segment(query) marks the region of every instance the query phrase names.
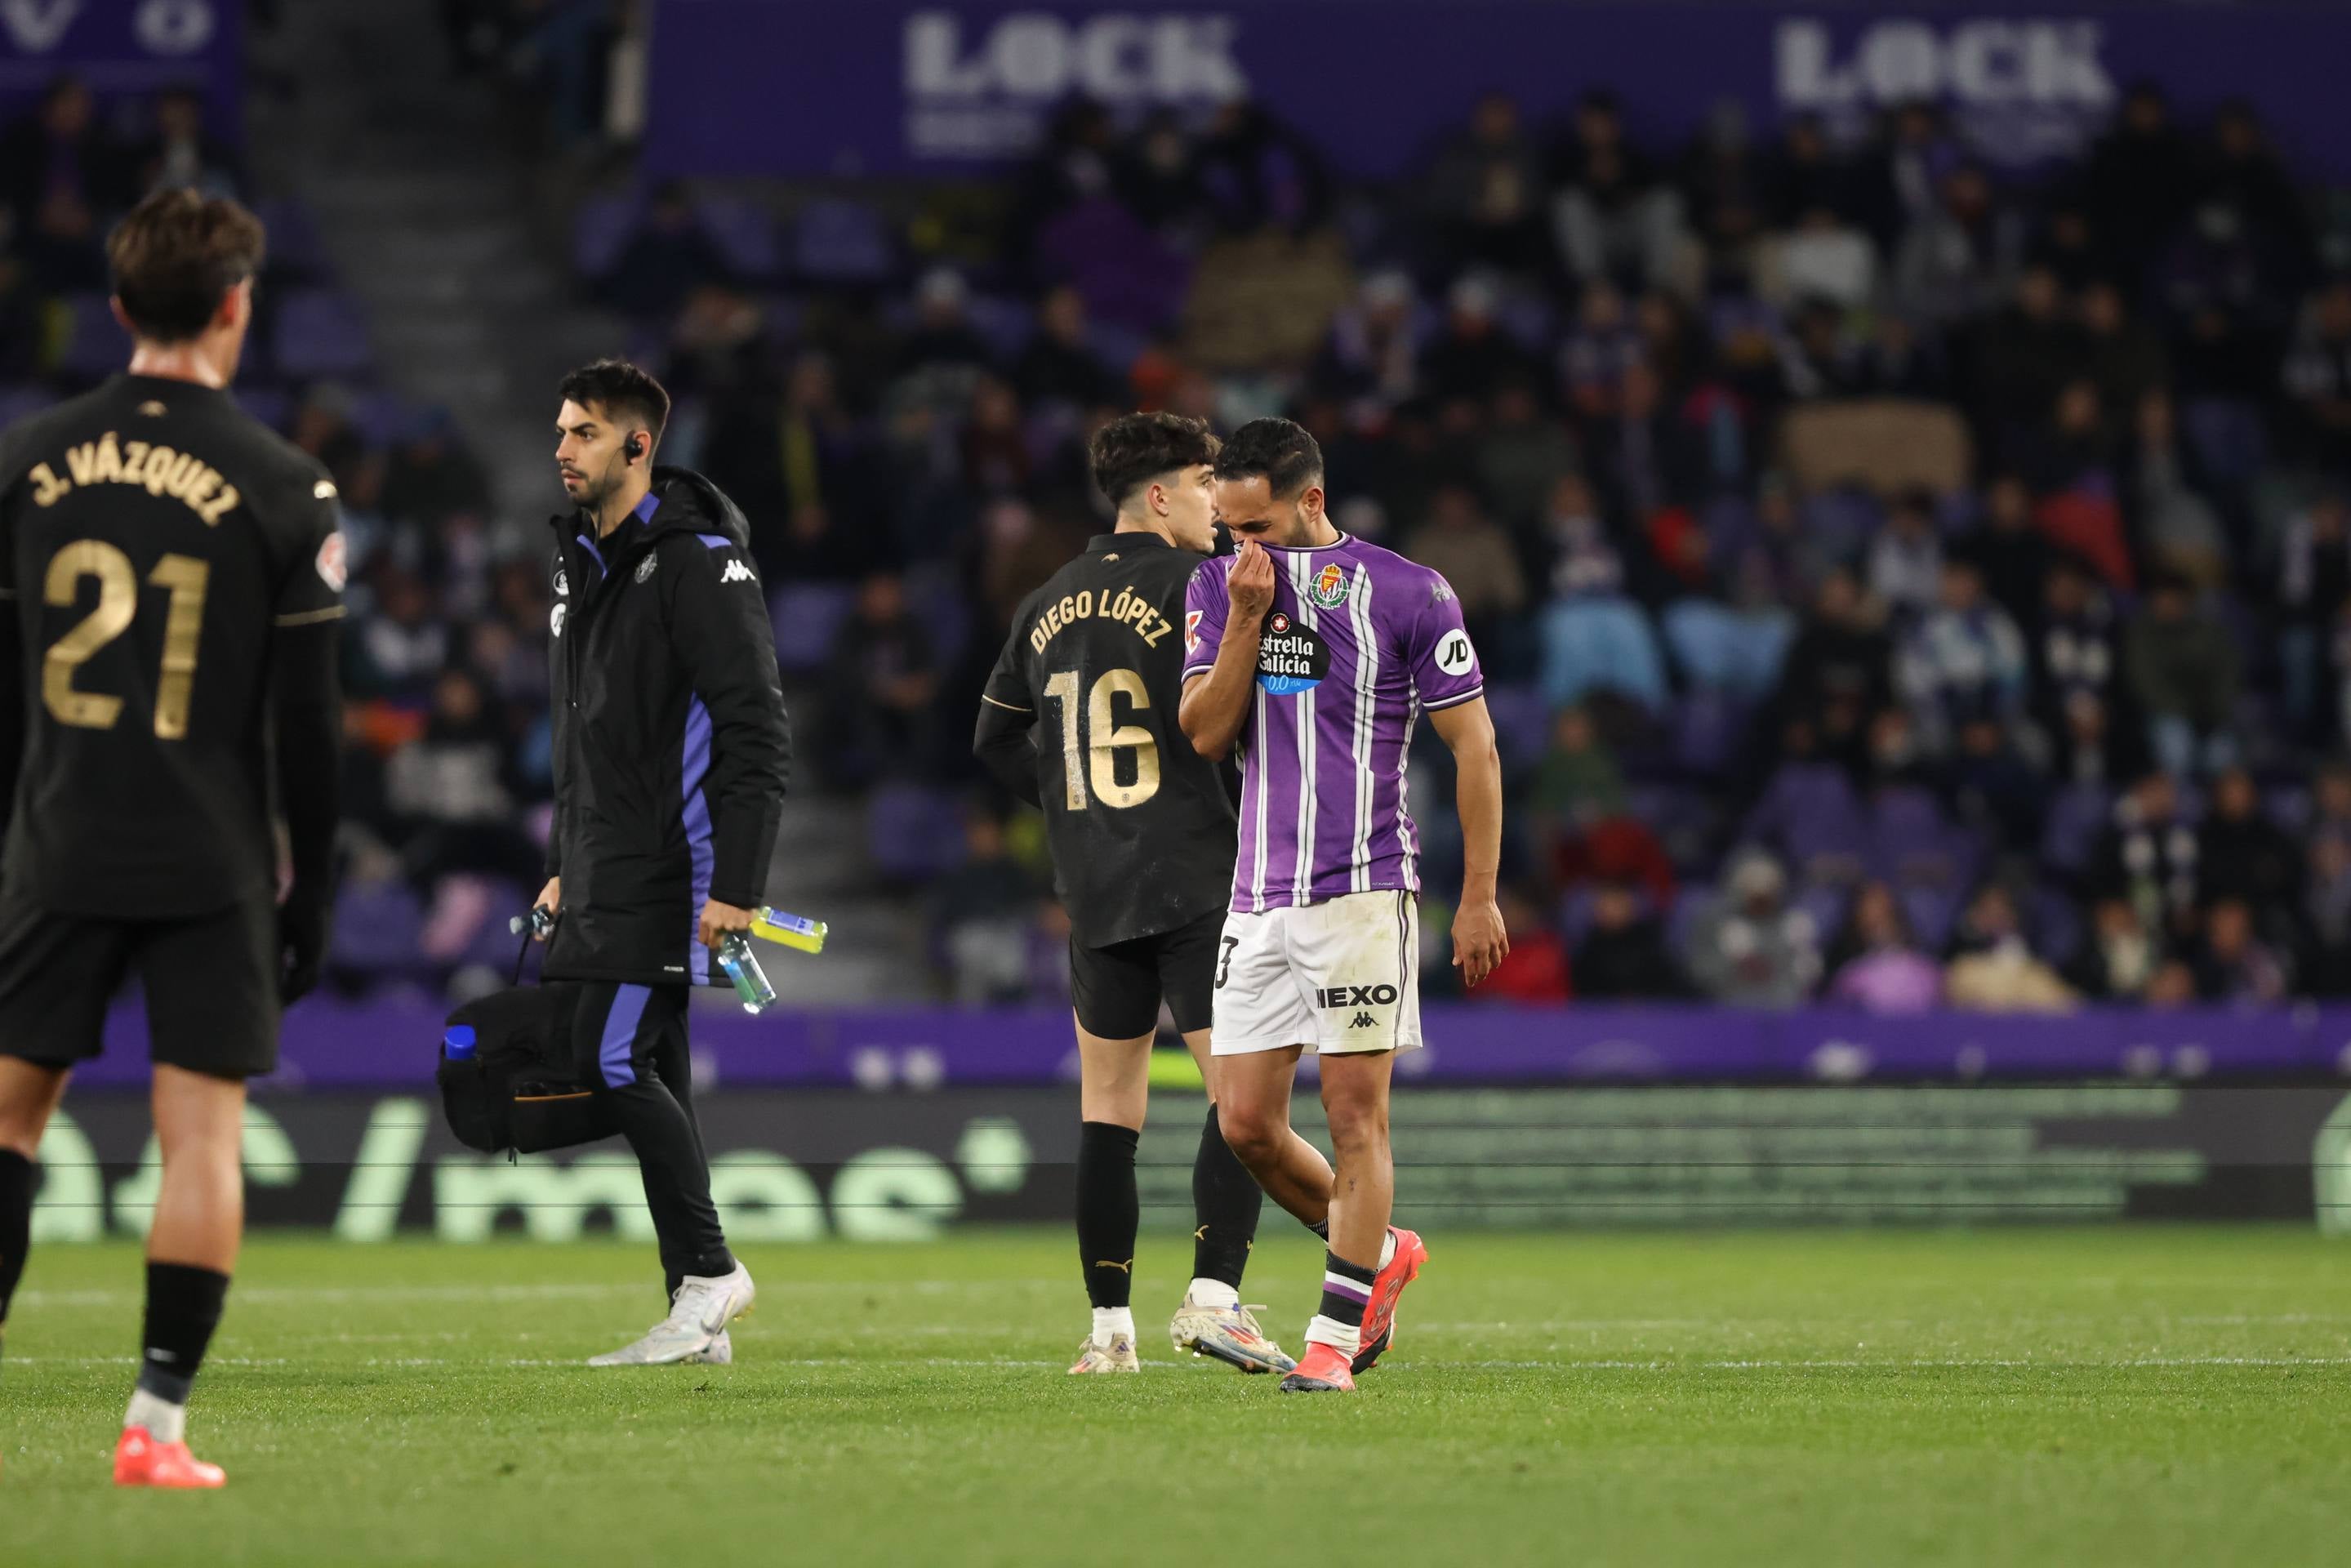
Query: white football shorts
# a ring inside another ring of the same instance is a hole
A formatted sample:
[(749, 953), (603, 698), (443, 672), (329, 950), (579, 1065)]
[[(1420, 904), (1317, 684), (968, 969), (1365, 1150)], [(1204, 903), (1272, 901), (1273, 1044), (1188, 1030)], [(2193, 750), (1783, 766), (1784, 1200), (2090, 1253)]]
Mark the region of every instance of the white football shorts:
[(1401, 889), (1347, 894), (1320, 904), (1228, 915), (1221, 936), (1213, 990), (1212, 1054), (1238, 1055), (1290, 1047), (1331, 1054), (1414, 1050), (1422, 1044), (1417, 977), (1417, 915), (1416, 895)]

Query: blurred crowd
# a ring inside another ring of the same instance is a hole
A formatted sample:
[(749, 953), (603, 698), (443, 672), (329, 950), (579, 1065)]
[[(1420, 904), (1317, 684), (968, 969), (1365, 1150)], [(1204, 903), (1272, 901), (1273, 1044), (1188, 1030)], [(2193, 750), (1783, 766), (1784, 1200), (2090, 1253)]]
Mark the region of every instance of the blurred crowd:
[[(1089, 433), (1128, 408), (1170, 408), (1232, 424), (1287, 412), (1321, 439), (1338, 523), (1440, 569), (1456, 587), (1485, 664), (1511, 789), (1505, 873), (1514, 958), (1484, 993), (1531, 1002), (1592, 998), (2050, 1009), (2088, 1000), (2257, 1002), (2351, 989), (2351, 207), (2298, 183), (2243, 104), (2188, 122), (2142, 85), (2082, 160), (2021, 178), (1980, 162), (1933, 105), (1900, 107), (1857, 141), (1805, 117), (1761, 129), (1726, 109), (1687, 147), (1637, 145), (1607, 93), (1588, 93), (1555, 125), (1491, 97), (1405, 182), (1374, 189), (1336, 175), (1305, 129), (1252, 103), (1134, 120), (1075, 101), (1018, 175), (992, 185), (749, 195), (672, 183), (591, 199), (574, 236), (580, 287), (633, 322), (633, 350), (679, 398), (664, 458), (708, 472), (752, 517), (810, 788), (863, 806), (876, 874), (925, 908), (940, 989), (975, 1002), (1039, 996), (1065, 982), (1037, 823), (990, 795), (967, 759), (971, 713), (1016, 601), (1105, 522), (1082, 462)], [(344, 481), (364, 615), (352, 643), (358, 856), (421, 896), (429, 935), (458, 872), (528, 882), (545, 796), (545, 599), (536, 521), (493, 517), (479, 466), (444, 420), (373, 418), (366, 390), (314, 381), (285, 390), (284, 421)], [(1420, 748), (1412, 795), (1430, 842), (1427, 980), (1449, 985), (1443, 905), (1458, 878), (1446, 756)], [(57, 195), (12, 196), (12, 268), (41, 267), (22, 238)], [(47, 142), (6, 169), (65, 169), (52, 125)]]
[[(1029, 826), (969, 792), (965, 716), (1014, 601), (1102, 519), (1080, 459), (1090, 429), (1126, 407), (1171, 407), (1223, 423), (1284, 411), (1322, 441), (1337, 520), (1447, 572), (1481, 648), (1512, 780), (1508, 898), (1518, 951), (1491, 994), (2048, 1009), (2085, 1000), (2259, 1001), (2351, 989), (2351, 777), (2338, 766), (2351, 703), (2351, 226), (2325, 195), (2299, 187), (2245, 104), (2182, 124), (2158, 87), (2137, 87), (2085, 159), (2025, 180), (1997, 176), (1928, 103), (1897, 108), (1856, 143), (1802, 116), (1760, 134), (1727, 109), (1687, 148), (1637, 146), (1604, 91), (1548, 128), (1493, 96), (1402, 187), (1365, 190), (1337, 178), (1308, 136), (1255, 104), (1126, 124), (1098, 104), (1069, 105), (989, 224), (945, 195), (909, 214), (852, 191), (807, 204), (787, 223), (672, 185), (606, 217), (613, 236), (580, 255), (589, 285), (637, 319), (682, 393), (693, 457), (760, 517), (768, 581), (787, 585), (821, 735), (811, 764), (832, 789), (928, 791), (987, 820), (901, 869), (938, 887), (935, 956), (964, 996), (1020, 995), (1051, 982), (1053, 931)], [(1449, 892), (1445, 758), (1416, 759), (1437, 902)], [(1431, 920), (1428, 978), (1445, 983), (1443, 920)]]

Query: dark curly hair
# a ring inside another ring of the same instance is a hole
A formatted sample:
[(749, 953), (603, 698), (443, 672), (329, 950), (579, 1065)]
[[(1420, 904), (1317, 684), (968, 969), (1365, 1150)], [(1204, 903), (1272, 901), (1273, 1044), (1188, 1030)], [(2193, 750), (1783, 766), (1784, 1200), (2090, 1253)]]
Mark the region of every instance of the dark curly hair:
[(1093, 480), (1114, 507), (1121, 507), (1142, 487), (1161, 476), (1215, 461), (1220, 443), (1205, 421), (1163, 413), (1137, 413), (1113, 419), (1100, 430), (1090, 444), (1089, 457)]

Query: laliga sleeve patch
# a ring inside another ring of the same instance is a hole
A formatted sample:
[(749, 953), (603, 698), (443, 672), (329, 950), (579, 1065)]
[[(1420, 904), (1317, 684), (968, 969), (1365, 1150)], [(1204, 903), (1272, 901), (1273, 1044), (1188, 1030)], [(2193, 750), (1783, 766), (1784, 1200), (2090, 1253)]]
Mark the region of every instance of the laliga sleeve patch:
[(1438, 669), (1447, 674), (1458, 676), (1466, 674), (1474, 667), (1476, 661), (1471, 643), (1465, 632), (1455, 630), (1446, 633), (1438, 644), (1435, 656), (1435, 662)]
[(328, 535), (321, 543), (316, 558), (316, 569), (322, 580), (339, 595), (345, 590), (348, 576), (347, 549), (344, 535), (339, 530)]
[(1186, 614), (1185, 624), (1185, 646), (1187, 653), (1197, 652), (1201, 640), (1198, 633), (1198, 628), (1204, 613), (1201, 610), (1188, 610)]

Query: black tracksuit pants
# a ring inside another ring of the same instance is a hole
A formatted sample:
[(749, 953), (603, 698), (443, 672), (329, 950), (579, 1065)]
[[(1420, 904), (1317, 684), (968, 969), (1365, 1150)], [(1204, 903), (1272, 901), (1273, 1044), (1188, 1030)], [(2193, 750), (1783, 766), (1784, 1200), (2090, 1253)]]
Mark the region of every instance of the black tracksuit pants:
[(645, 1197), (654, 1224), (668, 1289), (673, 1294), (682, 1276), (723, 1276), (735, 1267), (712, 1201), (708, 1162), (694, 1115), (686, 1020), (689, 987), (587, 982), (584, 987), (574, 1034), (575, 1062), (584, 1077), (601, 1086), (620, 1129), (640, 1164)]

